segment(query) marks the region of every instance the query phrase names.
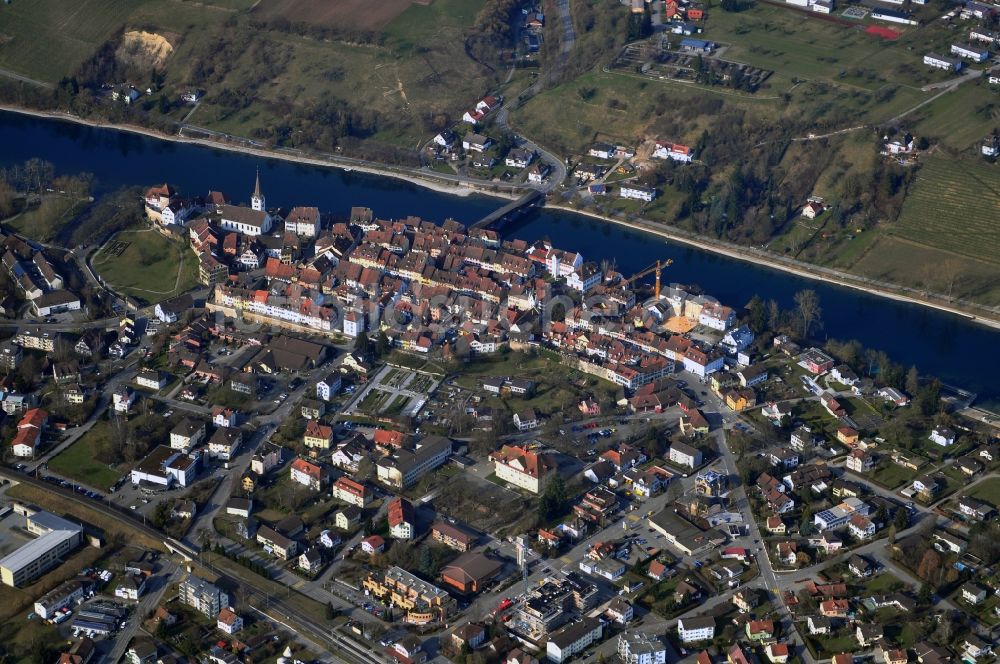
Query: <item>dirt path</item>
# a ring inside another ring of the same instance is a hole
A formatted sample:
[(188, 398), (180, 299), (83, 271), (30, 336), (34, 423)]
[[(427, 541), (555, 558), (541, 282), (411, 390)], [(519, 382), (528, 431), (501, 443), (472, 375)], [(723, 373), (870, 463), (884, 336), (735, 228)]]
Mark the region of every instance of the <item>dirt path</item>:
[(40, 87), (51, 90), (56, 87), (52, 84), (25, 76), (9, 70), (0, 68), (0, 76), (23, 82)]

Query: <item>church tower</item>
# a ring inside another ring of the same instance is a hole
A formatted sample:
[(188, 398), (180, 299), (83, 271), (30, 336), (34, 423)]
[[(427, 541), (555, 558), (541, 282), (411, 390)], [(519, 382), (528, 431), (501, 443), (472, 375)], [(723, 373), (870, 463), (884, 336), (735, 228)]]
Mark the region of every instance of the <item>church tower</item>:
[(251, 206), (253, 210), (260, 211), (266, 211), (265, 199), (261, 191), (259, 173), (259, 169), (258, 167), (256, 178), (255, 188), (251, 198)]

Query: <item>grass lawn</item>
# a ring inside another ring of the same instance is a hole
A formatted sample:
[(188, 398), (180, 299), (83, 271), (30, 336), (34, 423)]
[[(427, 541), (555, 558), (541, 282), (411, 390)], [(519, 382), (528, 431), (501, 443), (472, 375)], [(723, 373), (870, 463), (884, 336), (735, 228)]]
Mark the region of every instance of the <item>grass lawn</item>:
[(730, 44), (725, 54), (725, 58), (807, 79), (847, 80), (853, 85), (869, 89), (880, 87), (886, 80), (884, 66), (873, 70), (872, 65), (881, 62), (890, 63), (894, 59), (887, 57), (878, 59), (877, 55), (892, 48), (888, 43), (870, 36), (850, 27), (836, 25), (802, 13), (770, 5), (756, 4), (751, 10), (737, 13), (714, 11), (706, 23), (706, 38)]
[(978, 144), (1000, 123), (1000, 106), (997, 102), (997, 92), (990, 87), (984, 78), (976, 82), (963, 84), (955, 90), (944, 95), (920, 109), (909, 120), (914, 122), (912, 131), (918, 136), (922, 135), (931, 138), (933, 143), (939, 141), (953, 149), (964, 150), (974, 145), (978, 154)]
[(835, 634), (831, 636), (825, 637), (810, 636), (806, 638), (814, 645), (821, 656), (825, 653), (828, 657), (838, 653), (847, 652), (852, 652), (857, 645), (855, 633), (849, 630), (841, 634)]
[(965, 494), (983, 501), (995, 506), (1000, 505), (1000, 478), (989, 478), (971, 487)]
[(181, 242), (170, 239), (153, 230), (133, 230), (120, 232), (114, 236), (93, 256), (92, 263), (95, 269), (105, 281), (115, 289), (148, 303), (161, 301), (193, 288), (198, 282), (198, 267), (195, 257)]
[(902, 588), (905, 584), (891, 574), (883, 573), (872, 577), (864, 584), (864, 595), (875, 594), (883, 594), (896, 591)]
[[(919, 244), (901, 237), (887, 236), (878, 237), (867, 252), (850, 268), (853, 273), (964, 298), (992, 306), (1000, 305), (1000, 282), (997, 278), (998, 267), (995, 263), (974, 259), (927, 245), (949, 234), (947, 223), (941, 218), (935, 221), (928, 218), (925, 239)], [(909, 205), (917, 210), (915, 203), (909, 202), (915, 194), (911, 193), (904, 205), (904, 212)], [(947, 219), (957, 219), (956, 212), (952, 211), (947, 214)], [(993, 242), (987, 235), (981, 239), (984, 245)], [(940, 241), (944, 244), (953, 243), (949, 237)]]
[(906, 482), (911, 481), (919, 473), (890, 462), (875, 473), (873, 477), (883, 485), (892, 489), (898, 488)]
[(49, 242), (53, 240), (67, 221), (71, 219), (75, 213), (81, 209), (83, 203), (71, 197), (57, 194), (51, 194), (45, 196), (39, 206), (28, 210), (8, 221), (5, 225), (28, 237), (44, 242)]
[(49, 467), (61, 475), (77, 480), (95, 488), (105, 490), (115, 484), (121, 477), (123, 473), (96, 459), (97, 451), (108, 442), (109, 426), (105, 420), (99, 420), (91, 430), (49, 462)]
[(387, 25), (383, 31), (390, 44), (402, 50), (419, 48), (451, 32), (460, 31), (473, 24), (477, 14), (482, 6), (481, 0), (435, 0), (428, 4), (413, 3)]

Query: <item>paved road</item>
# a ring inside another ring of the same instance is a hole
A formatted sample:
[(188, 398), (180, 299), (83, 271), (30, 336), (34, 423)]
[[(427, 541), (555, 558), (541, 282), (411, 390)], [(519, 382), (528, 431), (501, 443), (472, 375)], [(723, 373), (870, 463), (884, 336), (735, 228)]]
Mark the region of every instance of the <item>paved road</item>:
[(160, 573), (151, 578), (147, 585), (151, 583), (157, 584), (153, 590), (145, 594), (133, 608), (125, 628), (115, 636), (115, 644), (111, 651), (102, 658), (99, 664), (116, 664), (121, 661), (131, 641), (141, 629), (141, 623), (159, 604), (170, 585), (182, 581), (182, 568), (166, 557), (160, 557), (161, 568)]

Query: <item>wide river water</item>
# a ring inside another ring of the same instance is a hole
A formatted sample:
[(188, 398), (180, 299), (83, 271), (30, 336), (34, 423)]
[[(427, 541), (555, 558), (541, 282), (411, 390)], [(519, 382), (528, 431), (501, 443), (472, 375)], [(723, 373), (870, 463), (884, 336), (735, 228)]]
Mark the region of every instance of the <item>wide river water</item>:
[[(504, 234), (530, 241), (547, 238), (560, 248), (581, 252), (587, 260), (613, 259), (625, 275), (644, 269), (659, 258), (672, 258), (675, 263), (664, 272), (664, 282), (696, 283), (726, 304), (739, 308), (755, 293), (791, 309), (794, 292), (808, 287), (818, 291), (823, 309), (823, 334), (833, 338), (860, 340), (865, 346), (885, 351), (897, 361), (979, 394), (979, 404), (1000, 404), (1000, 332), (954, 315), (808, 279), (667, 241), (661, 238), (574, 214), (541, 210), (506, 228)], [(170, 182), (186, 195), (204, 194), (211, 189), (224, 191), (233, 201), (249, 200), (256, 168), (260, 168), (262, 189), (269, 206), (311, 205), (344, 217), (352, 206), (370, 206), (382, 219), (413, 215), (437, 222), (450, 217), (470, 224), (504, 203), (486, 196), (459, 197), (432, 191), (392, 178), (344, 171), (151, 138), (137, 134), (0, 111), (0, 165), (10, 165), (36, 156), (54, 163), (60, 175), (88, 171), (96, 176), (96, 194), (123, 186)]]

